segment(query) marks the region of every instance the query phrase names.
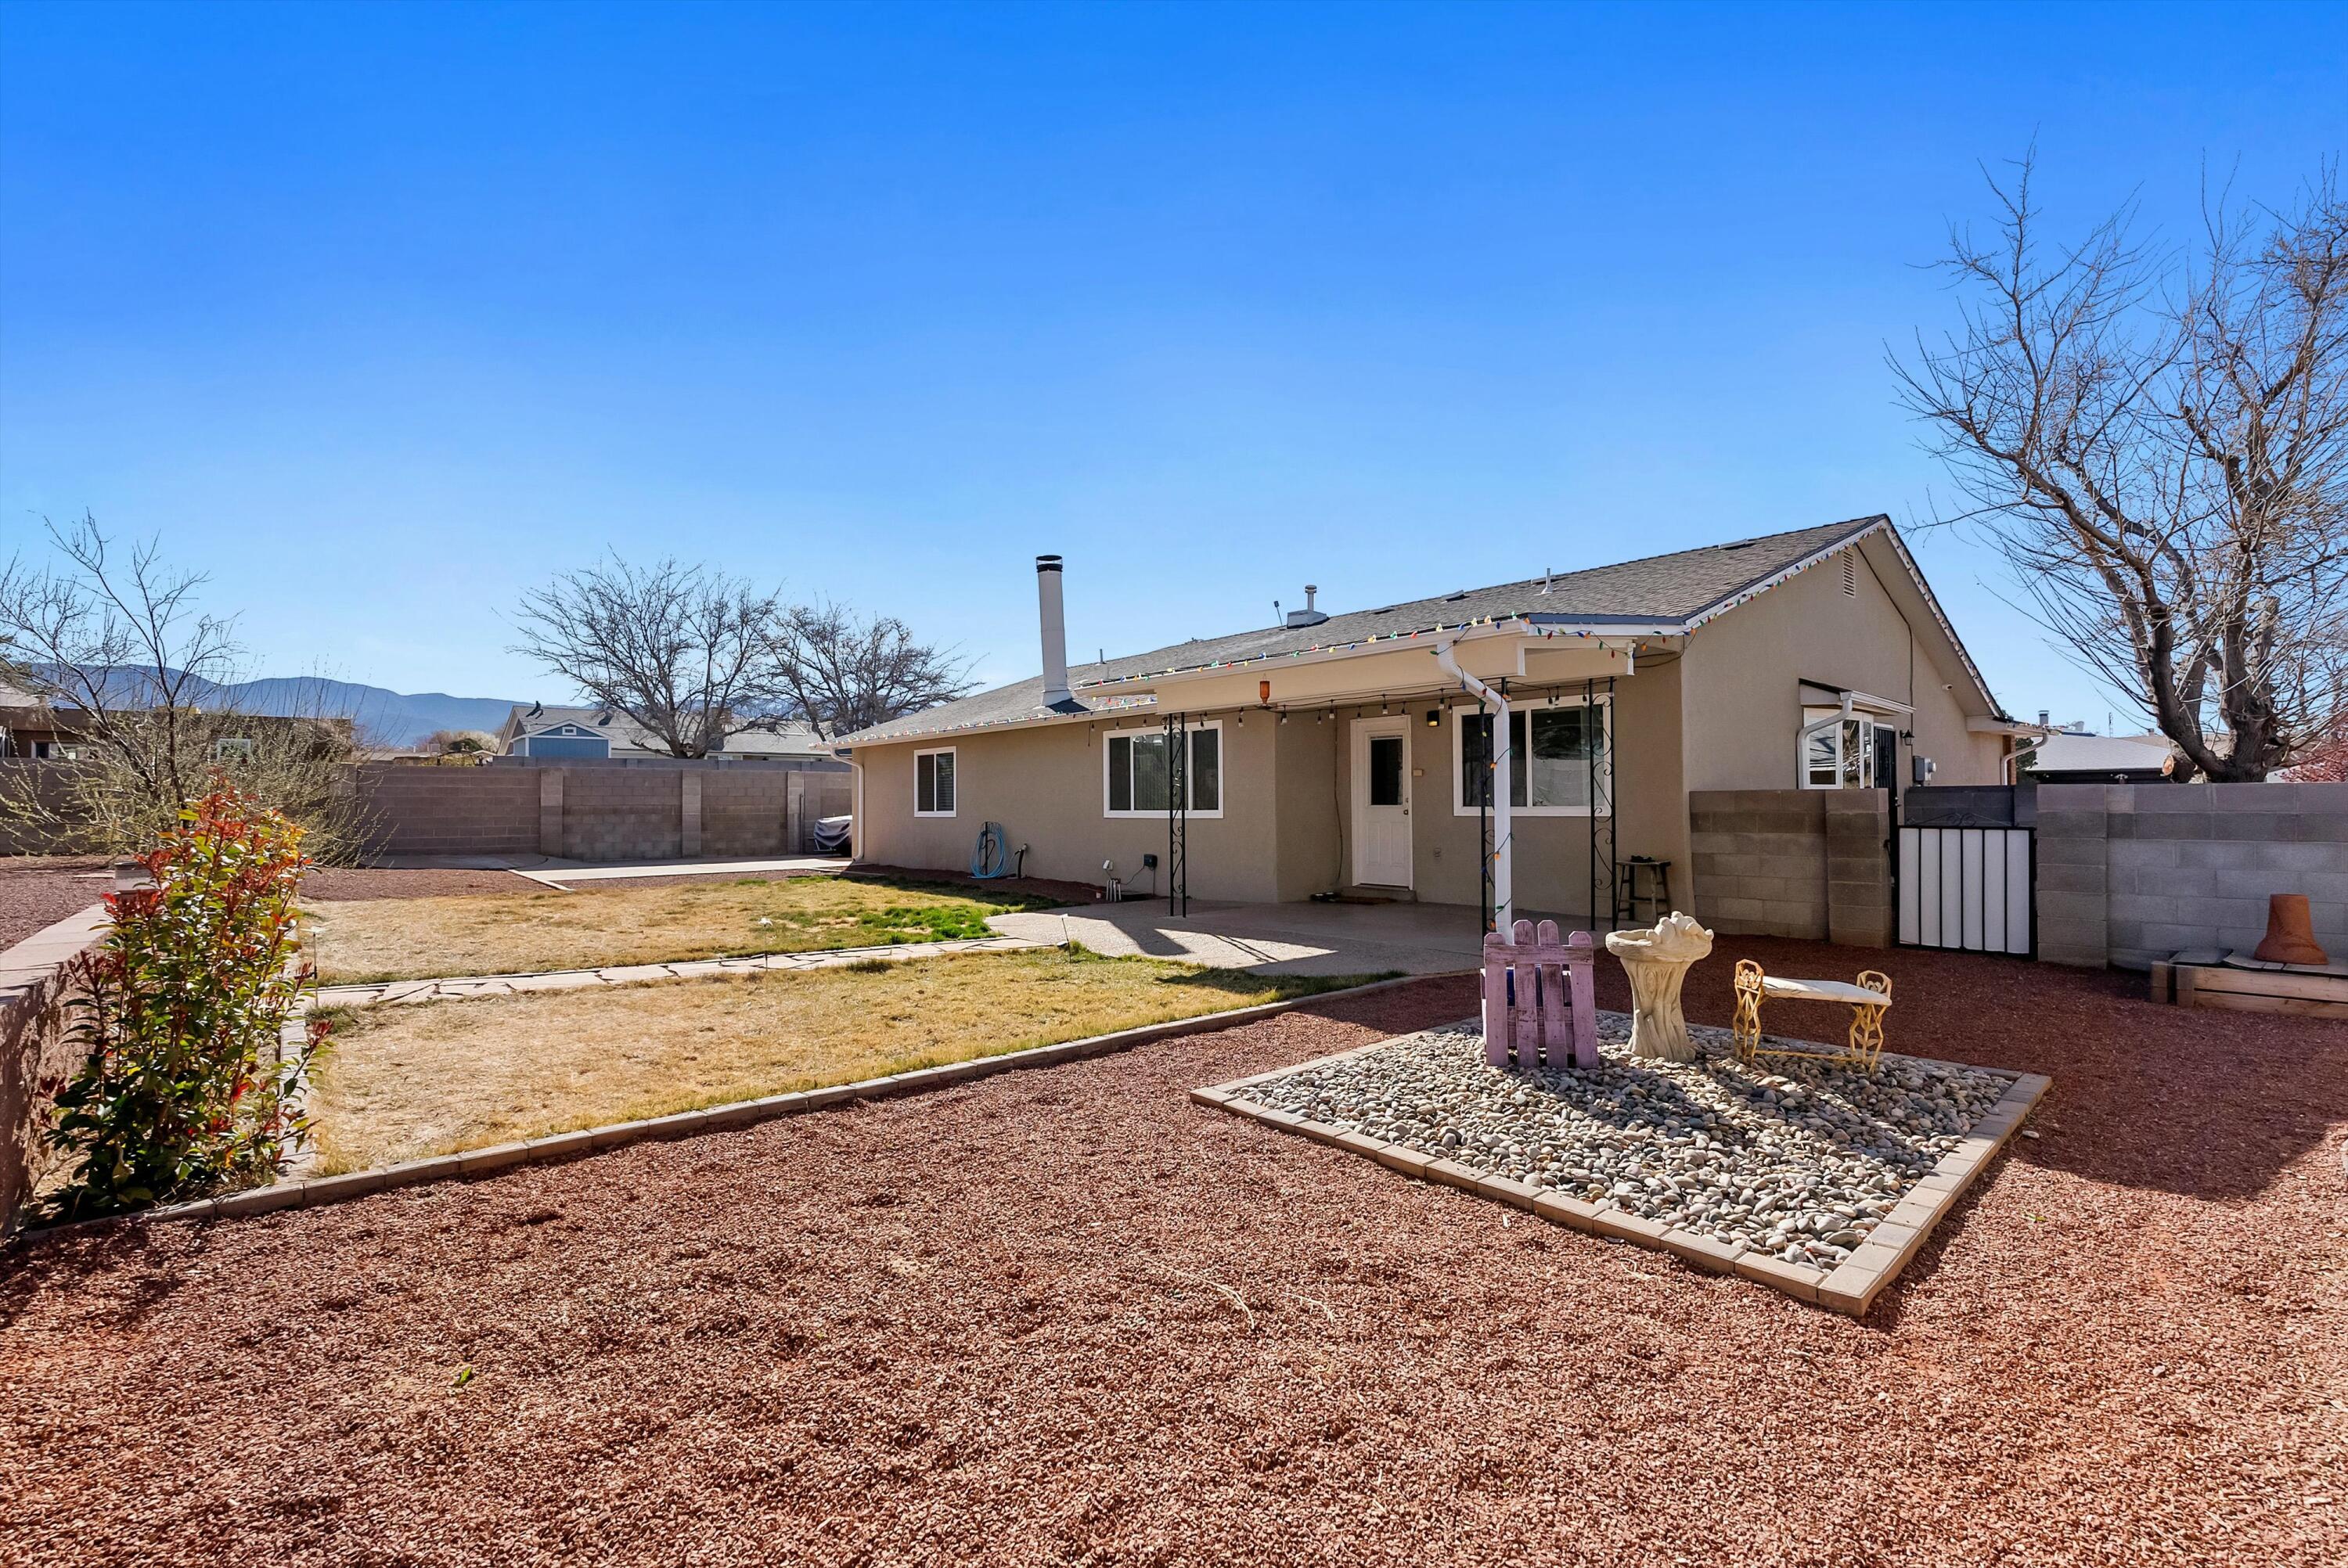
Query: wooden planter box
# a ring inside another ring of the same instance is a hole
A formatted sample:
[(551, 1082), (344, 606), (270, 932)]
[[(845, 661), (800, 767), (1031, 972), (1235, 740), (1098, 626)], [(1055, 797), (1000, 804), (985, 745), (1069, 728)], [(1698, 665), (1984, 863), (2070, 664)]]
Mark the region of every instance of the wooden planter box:
[(2199, 951), (2180, 953), (2151, 968), (2151, 999), (2181, 1006), (2348, 1020), (2348, 966), (2260, 966), (2245, 956)]

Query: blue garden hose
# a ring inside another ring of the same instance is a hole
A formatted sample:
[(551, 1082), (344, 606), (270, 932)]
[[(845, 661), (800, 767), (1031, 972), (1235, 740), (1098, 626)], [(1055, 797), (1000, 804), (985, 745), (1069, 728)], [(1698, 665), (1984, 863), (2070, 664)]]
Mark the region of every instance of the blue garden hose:
[(969, 872), (974, 879), (995, 879), (1012, 875), (1006, 834), (1001, 824), (990, 821), (984, 824), (975, 844)]

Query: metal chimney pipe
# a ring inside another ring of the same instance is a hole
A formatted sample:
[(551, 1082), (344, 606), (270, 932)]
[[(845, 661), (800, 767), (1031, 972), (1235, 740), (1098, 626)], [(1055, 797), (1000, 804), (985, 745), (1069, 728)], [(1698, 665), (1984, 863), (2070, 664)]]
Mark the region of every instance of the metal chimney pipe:
[(1073, 700), (1067, 676), (1062, 579), (1064, 564), (1059, 555), (1038, 555), (1036, 561), (1043, 671), (1042, 705), (1049, 708)]

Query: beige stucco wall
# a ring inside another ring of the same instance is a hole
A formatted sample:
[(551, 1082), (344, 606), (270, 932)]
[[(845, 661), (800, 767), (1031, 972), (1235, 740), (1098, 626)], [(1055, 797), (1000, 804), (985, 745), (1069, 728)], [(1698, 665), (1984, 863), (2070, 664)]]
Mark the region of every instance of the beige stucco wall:
[[(1153, 852), (1162, 859), (1157, 885), (1164, 888), (1165, 818), (1107, 818), (1102, 809), (1102, 751), (1110, 725), (1087, 723), (962, 734), (933, 741), (857, 749), (864, 777), (858, 856), (872, 863), (945, 869), (966, 867), (983, 823), (1001, 822), (1012, 848), (1030, 845), (1024, 870), (1030, 876), (1101, 885), (1105, 858), (1138, 889), (1149, 886), (1141, 856)], [(1243, 725), (1223, 719), (1223, 816), (1192, 816), (1189, 827), (1189, 889), (1193, 897), (1266, 902), (1282, 897), (1274, 790), (1275, 723), (1262, 714)], [(917, 752), (946, 745), (956, 750), (956, 814), (949, 818), (913, 815), (913, 759)]]
[(1931, 624), (1913, 629), (1885, 587), (1886, 572), (1904, 572), (1888, 545), (1870, 540), (1860, 550), (1857, 596), (1844, 595), (1839, 560), (1833, 558), (1697, 630), (1688, 640), (1682, 669), (1687, 784), (1689, 790), (1772, 790), (1797, 787), (1797, 753), (1802, 718), (1798, 682), (1807, 680), (1911, 703), (1917, 712), (1901, 728), (1915, 737), (1900, 743), (1897, 778), (1907, 787), (1911, 757), (1921, 753), (1936, 761), (1935, 784), (2001, 783), (2002, 739), (1971, 733), (1965, 728), (1968, 674), (1936, 659), (1941, 636)]
[[(1570, 641), (1521, 651), (1513, 640), (1461, 644), (1462, 662), (1490, 679), (1566, 681), (1589, 672), (1615, 675), (1615, 855), (1670, 860), (1675, 903), (1697, 909), (1687, 801), (1689, 791), (1793, 788), (1803, 679), (1911, 702), (1916, 711), (1897, 763), (1903, 785), (1917, 752), (1938, 760), (1937, 784), (2000, 783), (2001, 740), (1967, 733), (1965, 702), (1978, 704), (1964, 670), (1935, 663), (1939, 635), (1915, 595), (1889, 541), (1864, 544), (1856, 597), (1842, 594), (1840, 565), (1831, 559), (1698, 630), (1681, 649), (1650, 648), (1626, 676), (1622, 655)], [(1351, 729), (1363, 692), (1384, 692), (1410, 717), (1415, 892), (1421, 900), (1474, 906), (1479, 896), (1478, 822), (1457, 814), (1452, 721), (1423, 723), (1437, 680), (1430, 645), (1411, 641), (1354, 660), (1256, 667), (1167, 684), (1159, 697), (1200, 709), (1224, 707), (1224, 816), (1190, 822), (1189, 892), (1199, 898), (1292, 901), (1351, 882)], [(1140, 856), (1167, 850), (1164, 819), (1107, 819), (1102, 811), (1102, 746), (1114, 723), (1086, 721), (859, 749), (864, 774), (858, 853), (868, 861), (928, 867), (964, 866), (983, 822), (1004, 822), (1014, 847), (1027, 843), (1030, 875), (1099, 885), (1104, 858), (1141, 886)], [(1585, 817), (1518, 817), (1515, 841), (1518, 902), (1525, 908), (1574, 915), (1589, 907), (1590, 832)], [(951, 820), (911, 815), (913, 753), (935, 743), (957, 747), (958, 811)], [(1259, 708), (1241, 724), (1227, 705), (1252, 702), (1267, 680), (1273, 702), (1340, 703), (1322, 723), (1302, 710), (1286, 724)], [(1909, 602), (1886, 589), (1891, 572)]]
[[(1673, 861), (1674, 890), (1684, 886), (1688, 863), (1686, 818), (1681, 790), (1681, 688), (1676, 661), (1666, 655), (1639, 663), (1635, 674), (1616, 676), (1614, 686), (1614, 805), (1618, 815), (1616, 858), (1644, 855)], [(1426, 725), (1424, 700), (1409, 707), (1415, 893), (1421, 901), (1473, 905), (1480, 900), (1480, 825), (1476, 815), (1459, 815), (1453, 716), (1447, 712), (1438, 727)], [(1587, 912), (1590, 903), (1590, 822), (1584, 817), (1516, 815), (1512, 816), (1517, 903), (1524, 909), (1567, 915)], [(1339, 733), (1334, 784), (1351, 815), (1351, 711), (1344, 723), (1326, 726)]]

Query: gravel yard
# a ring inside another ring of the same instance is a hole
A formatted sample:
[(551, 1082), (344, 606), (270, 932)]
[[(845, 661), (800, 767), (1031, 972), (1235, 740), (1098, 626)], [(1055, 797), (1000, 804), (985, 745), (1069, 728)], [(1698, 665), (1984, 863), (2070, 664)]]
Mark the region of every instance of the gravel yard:
[[(1188, 1091), (1461, 1019), (1475, 1006), (1468, 982), (1437, 980), (1132, 1052), (718, 1135), (238, 1223), (82, 1233), (0, 1257), (0, 1562), (79, 1564), (821, 1563), (1653, 1564), (2333, 1564), (2348, 1558), (2348, 1269), (2340, 1144), (2348, 1129), (2348, 1025), (2151, 1006), (2141, 981), (1986, 958), (1725, 938), (1687, 988), (1692, 1019), (1726, 1025), (1730, 959), (1826, 975), (1880, 963), (1900, 980), (1891, 1050), (2054, 1075), (2054, 1093), (1862, 1322), (1559, 1226), (1187, 1101)], [(1619, 971), (1601, 960), (1601, 1002), (1627, 1006)]]
[(1407, 1035), (1377, 1050), (1248, 1086), (1244, 1098), (1570, 1196), (1609, 1201), (1635, 1214), (1814, 1267), (1830, 1269), (1854, 1251), (1909, 1187), (1931, 1171), (2007, 1090), (2007, 1074), (1888, 1059), (1876, 1076), (1816, 1061), (1766, 1058), (1752, 1067), (1736, 1061), (1729, 1031), (1692, 1025), (1700, 1058), (1687, 1064), (1632, 1059), (1628, 1014), (1601, 1011), (1599, 1068), (1589, 1072), (1514, 1071), (1487, 1065), (1480, 1031), (1468, 1026)]
[(50, 925), (96, 904), (112, 888), (109, 861), (75, 857), (25, 856), (0, 858), (0, 950), (10, 947)]

